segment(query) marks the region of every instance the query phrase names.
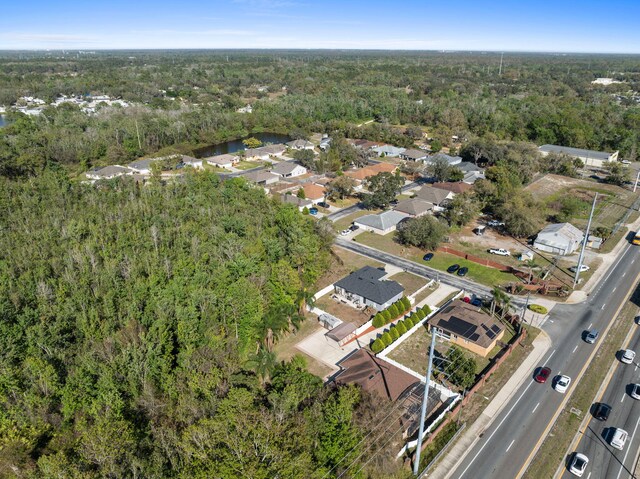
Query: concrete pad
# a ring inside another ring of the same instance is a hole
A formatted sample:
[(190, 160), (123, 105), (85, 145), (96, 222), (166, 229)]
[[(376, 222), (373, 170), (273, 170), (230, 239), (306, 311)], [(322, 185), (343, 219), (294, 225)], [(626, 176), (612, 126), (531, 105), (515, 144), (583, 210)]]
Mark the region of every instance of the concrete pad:
[(317, 360), (330, 367), (335, 371), (339, 370), (337, 363), (353, 351), (359, 348), (357, 342), (353, 342), (348, 344), (341, 348), (337, 342), (325, 336), (328, 330), (321, 329), (306, 338), (296, 345), (297, 348)]

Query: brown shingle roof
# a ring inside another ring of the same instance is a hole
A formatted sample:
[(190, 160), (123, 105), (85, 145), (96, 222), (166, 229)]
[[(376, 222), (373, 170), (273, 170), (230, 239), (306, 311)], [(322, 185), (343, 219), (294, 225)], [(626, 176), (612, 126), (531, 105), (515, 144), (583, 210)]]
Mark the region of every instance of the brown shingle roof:
[(302, 186), (306, 198), (313, 200), (319, 199), (324, 197), (325, 193), (325, 188), (321, 186), (310, 183), (307, 183)]
[(339, 384), (358, 384), (362, 389), (371, 393), (376, 393), (382, 397), (395, 401), (408, 389), (419, 381), (416, 377), (379, 358), (363, 348), (358, 350), (339, 363), (341, 370), (333, 380)]
[(464, 302), (458, 300), (453, 302), (448, 306), (441, 310), (428, 320), (429, 324), (448, 333), (465, 339), (481, 347), (486, 348), (490, 346), (496, 338), (505, 328), (488, 315), (478, 310), (478, 308)]
[(393, 173), (397, 169), (397, 165), (395, 165), (388, 163), (382, 162), (377, 164), (354, 170), (347, 171), (344, 173), (345, 175), (355, 179), (363, 180), (369, 177), (374, 176), (382, 172), (386, 172)]

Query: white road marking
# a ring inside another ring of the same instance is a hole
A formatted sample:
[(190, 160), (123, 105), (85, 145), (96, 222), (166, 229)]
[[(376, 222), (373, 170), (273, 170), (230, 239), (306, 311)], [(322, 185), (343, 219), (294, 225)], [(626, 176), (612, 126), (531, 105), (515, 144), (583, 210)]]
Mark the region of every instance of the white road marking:
[(605, 304), (607, 303), (604, 303), (601, 308), (602, 311), (605, 307), (607, 305)]
[(590, 479), (591, 473), (591, 471), (590, 471), (587, 477), (587, 479)]
[[(627, 457), (632, 447), (628, 447), (623, 459), (622, 463), (620, 466), (620, 470), (616, 478), (617, 479), (619, 479), (622, 472), (625, 468), (624, 465), (626, 462)], [(634, 428), (633, 433), (629, 436), (628, 441), (631, 442), (632, 438), (635, 436), (638, 426), (640, 423), (640, 417), (639, 417)]]
[(515, 441), (515, 439), (513, 440), (512, 441), (506, 450), (506, 452), (508, 452), (514, 443)]
[(623, 395), (620, 402), (622, 403), (624, 401), (625, 397), (624, 393)]
[(576, 352), (575, 351), (577, 350), (578, 345), (576, 345), (573, 350), (572, 353), (572, 354)]
[(532, 411), (532, 414), (535, 413), (536, 410), (540, 404), (540, 402), (538, 402)]
[(621, 254), (619, 259), (609, 271), (607, 275), (605, 277), (601, 282), (601, 288), (603, 284), (605, 284), (609, 277), (614, 271), (617, 267), (620, 262), (624, 257), (627, 252), (629, 251), (630, 247), (631, 246), (627, 246), (626, 250)]
[(472, 459), (467, 466), (460, 475), (462, 478), (482, 452), (486, 445), (490, 443), (493, 437), (512, 412), (529, 389), (534, 383), (532, 380), (517, 400), (501, 421), (496, 428), (483, 445), (477, 453)]
[(614, 287), (612, 291), (612, 293), (616, 291), (617, 287)]
[(552, 352), (547, 358), (545, 362), (548, 362), (553, 355), (554, 355), (557, 350), (558, 349), (554, 349)]
[(623, 278), (626, 274), (626, 270), (622, 275)]
[(593, 324), (594, 323), (590, 323), (590, 324), (587, 329), (591, 329), (591, 328)]

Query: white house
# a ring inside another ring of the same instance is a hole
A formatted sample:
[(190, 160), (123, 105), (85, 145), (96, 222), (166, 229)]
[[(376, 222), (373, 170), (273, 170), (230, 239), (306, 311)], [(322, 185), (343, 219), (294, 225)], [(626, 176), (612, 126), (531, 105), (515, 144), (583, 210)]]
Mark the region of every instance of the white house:
[(286, 144), (290, 149), (297, 150), (314, 150), (314, 144), (307, 140), (302, 139), (298, 139), (287, 143)]
[(397, 147), (390, 145), (384, 145), (372, 149), (372, 151), (376, 153), (380, 156), (397, 157), (405, 151), (405, 148)]
[(335, 293), (346, 298), (358, 306), (370, 306), (379, 311), (388, 307), (403, 296), (404, 289), (400, 284), (395, 281), (387, 280), (381, 280), (387, 273), (382, 269), (374, 268), (370, 266), (366, 266), (337, 281), (334, 285), (334, 289)]
[(202, 159), (197, 159), (189, 156), (183, 155), (185, 156), (182, 156), (181, 160), (184, 165), (190, 166), (196, 169), (202, 169), (204, 168)]
[(307, 173), (307, 169), (301, 165), (293, 162), (282, 161), (278, 163), (272, 168), (271, 173), (280, 176), (284, 178), (288, 178), (295, 177), (303, 175)]
[(168, 158), (153, 158), (143, 159), (137, 160), (132, 162), (127, 165), (133, 172), (142, 175), (150, 175), (152, 172), (152, 168), (151, 166), (154, 162), (166, 160)]
[(458, 156), (452, 156), (442, 153), (438, 153), (428, 157), (424, 160), (426, 163), (430, 163), (437, 159), (444, 159), (448, 162), (450, 166), (459, 165), (462, 161), (462, 157)]
[(410, 216), (408, 214), (392, 210), (388, 210), (378, 214), (373, 214), (367, 215), (357, 218), (353, 223), (366, 231), (368, 231), (381, 235), (385, 235), (396, 230), (398, 224)]
[(272, 156), (282, 156), (286, 150), (285, 145), (279, 144), (275, 144), (273, 145), (269, 145), (257, 148), (249, 149), (245, 150), (245, 158), (248, 160), (268, 160)]
[(407, 149), (399, 155), (401, 159), (409, 161), (423, 161), (427, 159), (429, 155), (426, 151), (418, 149)]
[(295, 195), (291, 194), (282, 194), (281, 199), (283, 203), (292, 204), (297, 207), (299, 211), (303, 211), (305, 208), (309, 208), (313, 207), (313, 203), (311, 200), (299, 198)]
[(211, 157), (205, 158), (205, 161), (209, 164), (216, 167), (223, 168), (230, 168), (234, 165), (239, 162), (239, 158), (237, 156), (228, 154), (221, 154), (223, 155), (218, 155)]
[(249, 181), (258, 185), (263, 186), (267, 186), (276, 183), (280, 180), (280, 177), (269, 172), (262, 170), (257, 170), (255, 171), (251, 171), (245, 174), (241, 175)]
[(533, 245), (536, 249), (554, 254), (563, 255), (567, 255), (572, 253), (578, 249), (584, 238), (582, 231), (569, 223), (561, 223), (557, 224), (551, 224), (542, 229), (538, 234)]
[(584, 164), (586, 166), (603, 167), (606, 162), (617, 161), (619, 152), (617, 151), (612, 153), (568, 147), (547, 144), (539, 147), (538, 150), (543, 156), (547, 156), (550, 153), (567, 154), (566, 155), (580, 159)]
[(88, 178), (97, 180), (104, 179), (110, 179), (121, 176), (126, 175), (133, 173), (132, 169), (118, 165), (112, 165), (97, 169), (91, 170), (84, 175)]

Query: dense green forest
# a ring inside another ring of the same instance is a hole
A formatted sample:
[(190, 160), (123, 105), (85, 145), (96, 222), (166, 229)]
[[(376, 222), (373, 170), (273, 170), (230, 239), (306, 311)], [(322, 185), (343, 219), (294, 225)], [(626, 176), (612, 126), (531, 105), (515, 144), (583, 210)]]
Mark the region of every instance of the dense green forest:
[[(51, 160), (71, 167), (74, 172), (90, 166), (130, 161), (138, 156), (169, 148), (186, 152), (198, 145), (210, 144), (265, 130), (285, 133), (294, 130), (336, 132), (411, 145), (412, 139), (394, 133), (392, 125), (416, 125), (427, 128), (430, 135), (446, 144), (452, 135), (543, 143), (608, 150), (620, 150), (623, 158), (636, 159), (640, 133), (640, 62), (638, 56), (592, 55), (506, 54), (501, 72), (496, 53), (273, 51), (196, 51), (186, 52), (99, 52), (93, 55), (6, 53), (0, 55), (0, 105), (10, 105), (23, 95), (32, 95), (51, 101), (58, 94), (108, 94), (136, 103), (130, 108), (107, 107), (89, 117), (73, 106), (50, 108), (37, 118), (24, 118), (0, 130), (0, 172), (6, 175), (34, 174)], [(591, 84), (592, 79), (608, 75), (624, 82), (604, 87)], [(254, 106), (253, 114), (239, 114), (234, 111), (249, 102)], [(358, 132), (354, 125), (372, 119), (378, 123)]]
[(3, 179), (0, 189), (0, 419), (0, 477), (60, 477), (298, 478), (335, 477), (357, 458), (366, 416), (366, 400), (355, 388), (324, 388), (320, 379), (308, 373), (301, 358), (277, 364), (272, 349), (274, 340), (296, 330), (308, 288), (329, 265), (332, 228), (268, 197), (239, 178), (221, 183), (214, 174), (188, 174), (183, 181), (168, 185), (151, 184), (143, 187), (121, 179), (93, 187), (70, 181), (63, 170), (49, 169), (29, 181)]

